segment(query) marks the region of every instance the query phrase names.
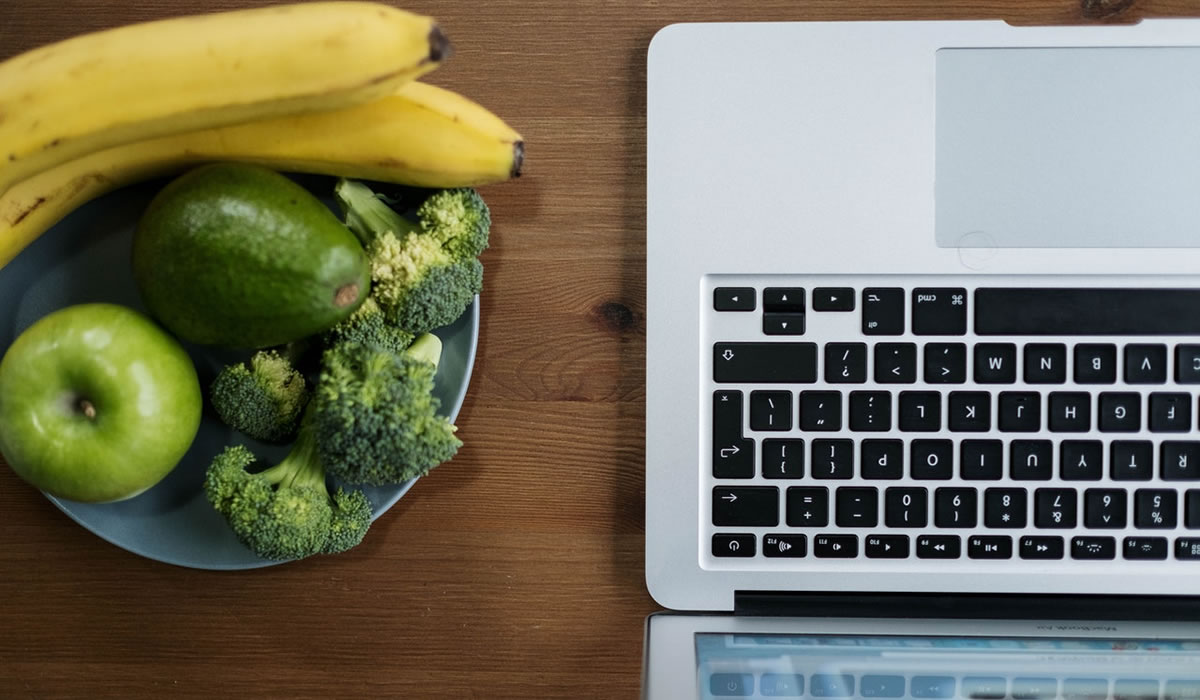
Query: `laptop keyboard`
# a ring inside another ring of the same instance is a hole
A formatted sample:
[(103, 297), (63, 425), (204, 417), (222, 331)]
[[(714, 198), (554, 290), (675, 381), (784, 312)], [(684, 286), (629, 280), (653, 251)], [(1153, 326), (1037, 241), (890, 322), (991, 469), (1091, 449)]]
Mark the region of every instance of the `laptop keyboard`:
[(844, 569), (860, 562), (874, 569), (931, 561), (978, 567), (1025, 559), (1041, 568), (1075, 562), (1126, 560), (1150, 568), (1200, 560), (1200, 289), (1156, 286), (1163, 280), (1078, 278), (1071, 281), (998, 276), (944, 277), (753, 277), (709, 277), (703, 288), (706, 386), (701, 418), (706, 454), (703, 547), (712, 566), (783, 568), (835, 559)]

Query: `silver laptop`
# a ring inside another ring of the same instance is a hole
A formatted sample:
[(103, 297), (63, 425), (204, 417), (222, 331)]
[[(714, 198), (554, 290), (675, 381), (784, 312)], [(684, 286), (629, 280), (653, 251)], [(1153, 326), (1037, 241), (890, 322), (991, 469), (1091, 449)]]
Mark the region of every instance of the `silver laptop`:
[(689, 24), (668, 26), (653, 38), (648, 58), (646, 580), (654, 600), (671, 611), (648, 621), (646, 687), (649, 697), (1200, 697), (1200, 587), (1200, 20), (1147, 20), (1130, 26), (1016, 27), (997, 21), (945, 22)]

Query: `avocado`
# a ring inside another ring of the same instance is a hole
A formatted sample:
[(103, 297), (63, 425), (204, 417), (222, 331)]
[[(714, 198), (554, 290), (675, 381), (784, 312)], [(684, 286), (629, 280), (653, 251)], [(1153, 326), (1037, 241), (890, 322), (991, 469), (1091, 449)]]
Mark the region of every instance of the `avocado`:
[(301, 339), (331, 327), (357, 309), (369, 292), (369, 266), (360, 242), (323, 202), (289, 178), (268, 169), (247, 164), (219, 163), (198, 167), (173, 180), (156, 195), (139, 221), (133, 240), (132, 263), (135, 280), (150, 313), (178, 337), (193, 343), (234, 348), (263, 348)]

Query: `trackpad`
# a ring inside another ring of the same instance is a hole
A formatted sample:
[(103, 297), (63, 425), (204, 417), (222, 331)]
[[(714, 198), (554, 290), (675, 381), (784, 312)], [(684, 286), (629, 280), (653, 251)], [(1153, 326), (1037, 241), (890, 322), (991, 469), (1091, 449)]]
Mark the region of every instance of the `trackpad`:
[(940, 247), (1200, 247), (1200, 47), (1139, 48), (1056, 48), (940, 49), (936, 55), (936, 241)]

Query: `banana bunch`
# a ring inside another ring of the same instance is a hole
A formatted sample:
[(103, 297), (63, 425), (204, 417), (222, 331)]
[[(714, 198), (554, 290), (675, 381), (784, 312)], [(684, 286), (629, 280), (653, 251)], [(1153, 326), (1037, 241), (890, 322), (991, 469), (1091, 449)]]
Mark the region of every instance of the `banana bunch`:
[(523, 153), (522, 137), (487, 109), (455, 93), (414, 80), (437, 67), (451, 53), (448, 41), (431, 19), (370, 2), (315, 2), (162, 20), (85, 35), (34, 50), (0, 63), (0, 267), (64, 216), (91, 199), (124, 185), (207, 161), (249, 161), (279, 170), (335, 175), (430, 187), (471, 186), (500, 181), (519, 174)]

